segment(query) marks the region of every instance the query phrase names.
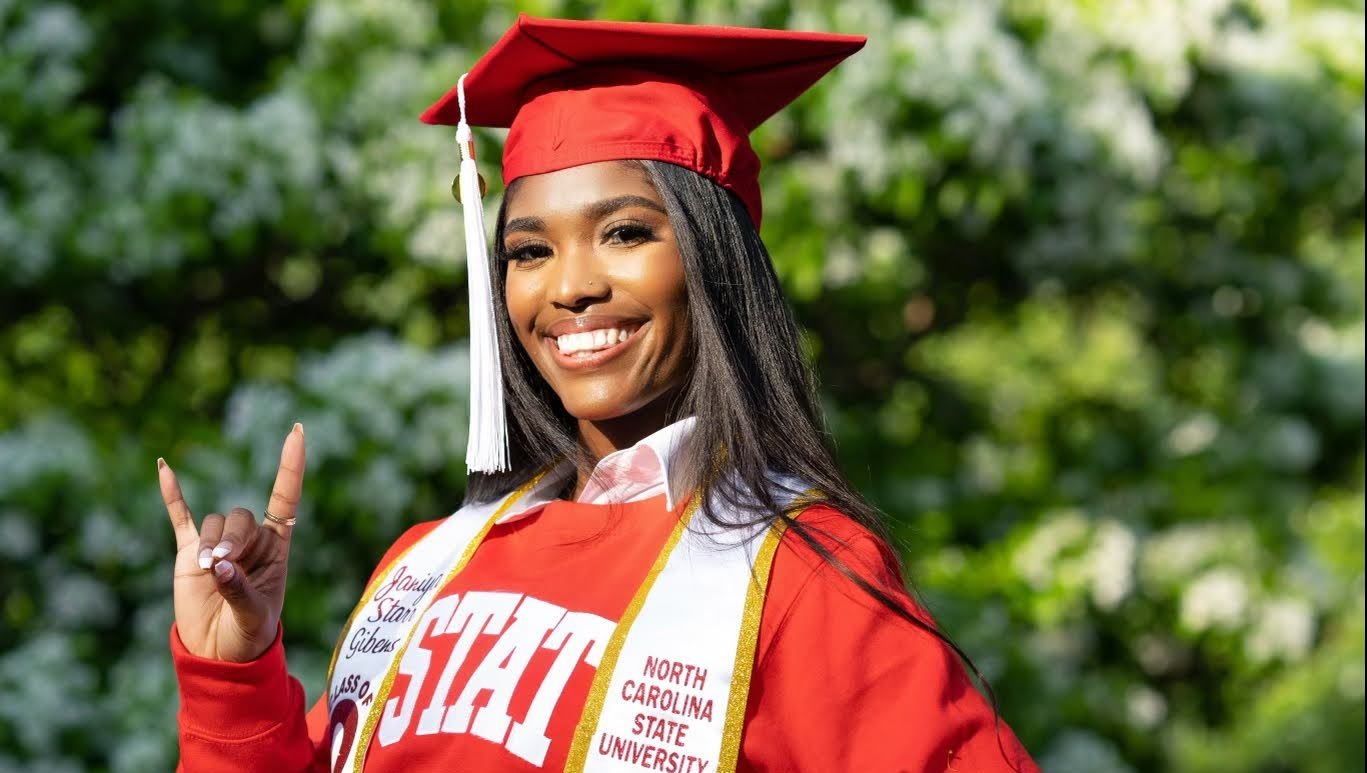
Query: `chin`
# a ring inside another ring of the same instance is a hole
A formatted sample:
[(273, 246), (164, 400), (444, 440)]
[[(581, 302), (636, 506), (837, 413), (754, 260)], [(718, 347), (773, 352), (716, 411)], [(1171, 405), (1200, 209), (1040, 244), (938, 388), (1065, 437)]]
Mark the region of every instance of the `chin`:
[(569, 414), (579, 421), (606, 422), (630, 416), (639, 412), (656, 401), (659, 395), (636, 392), (626, 393), (615, 390), (575, 390), (576, 394), (561, 394), (562, 405)]
[(562, 400), (562, 404), (567, 412), (576, 419), (581, 421), (600, 422), (614, 420), (634, 413), (633, 407), (625, 406), (622, 402), (590, 400)]

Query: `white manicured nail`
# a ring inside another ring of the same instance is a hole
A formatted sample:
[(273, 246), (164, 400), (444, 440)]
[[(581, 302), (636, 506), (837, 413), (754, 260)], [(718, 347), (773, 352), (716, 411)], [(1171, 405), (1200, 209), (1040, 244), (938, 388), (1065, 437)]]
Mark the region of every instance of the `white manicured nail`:
[(198, 559), (201, 569), (211, 569), (213, 556), (210, 548), (203, 548), (199, 554)]
[(225, 582), (231, 580), (234, 575), (235, 570), (231, 562), (225, 561), (221, 561), (214, 566), (214, 572), (218, 579)]
[(232, 544), (226, 540), (218, 544), (212, 551), (212, 557), (218, 559), (226, 557), (232, 551)]

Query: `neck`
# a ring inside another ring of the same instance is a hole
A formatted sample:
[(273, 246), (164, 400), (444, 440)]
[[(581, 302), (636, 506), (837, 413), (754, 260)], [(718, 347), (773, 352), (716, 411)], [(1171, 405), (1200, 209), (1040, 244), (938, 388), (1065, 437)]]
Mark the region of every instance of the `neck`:
[(669, 400), (658, 399), (640, 410), (620, 417), (602, 420), (578, 420), (579, 442), (591, 463), (586, 469), (579, 469), (574, 492), (576, 498), (584, 489), (592, 470), (592, 465), (613, 452), (633, 446), (642, 439), (662, 429), (669, 424), (668, 406)]

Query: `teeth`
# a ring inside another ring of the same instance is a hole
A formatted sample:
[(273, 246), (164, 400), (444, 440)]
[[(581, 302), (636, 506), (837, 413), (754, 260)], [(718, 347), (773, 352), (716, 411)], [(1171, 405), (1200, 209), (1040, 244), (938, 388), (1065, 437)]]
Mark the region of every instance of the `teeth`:
[(572, 354), (600, 350), (626, 341), (631, 335), (633, 331), (623, 328), (614, 329), (600, 329), (588, 332), (566, 334), (559, 336), (555, 339), (559, 351), (564, 354)]

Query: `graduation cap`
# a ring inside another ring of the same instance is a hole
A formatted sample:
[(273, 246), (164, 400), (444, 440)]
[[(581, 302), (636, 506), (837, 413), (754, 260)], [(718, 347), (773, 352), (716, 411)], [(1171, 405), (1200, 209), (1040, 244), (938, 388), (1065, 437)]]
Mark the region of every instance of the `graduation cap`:
[(421, 114), (423, 122), (456, 126), (461, 156), (460, 190), (464, 209), (471, 298), (471, 423), (466, 465), (471, 471), (492, 472), (508, 469), (508, 454), (502, 388), (479, 183), (469, 125), (510, 129), (504, 148), (502, 169), (505, 185), (519, 178), (601, 161), (638, 159), (670, 162), (696, 171), (739, 196), (757, 228), (762, 214), (758, 177), (760, 162), (749, 142), (748, 134), (866, 43), (863, 36), (729, 27), (630, 22), (573, 21), (523, 16), (449, 92)]

